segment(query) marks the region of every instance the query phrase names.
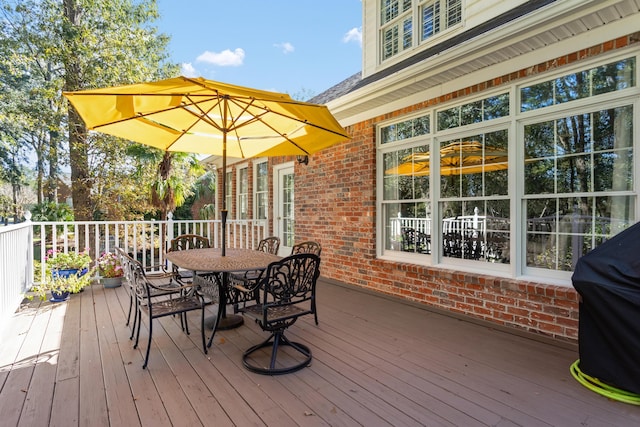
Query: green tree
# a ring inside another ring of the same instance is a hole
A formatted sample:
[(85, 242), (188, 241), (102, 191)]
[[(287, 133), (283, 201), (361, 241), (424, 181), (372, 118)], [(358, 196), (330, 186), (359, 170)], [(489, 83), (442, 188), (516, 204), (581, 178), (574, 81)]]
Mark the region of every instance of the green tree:
[(128, 152), (139, 160), (138, 173), (141, 174), (150, 168), (156, 168), (154, 177), (149, 186), (152, 202), (159, 212), (162, 219), (167, 219), (168, 212), (173, 212), (175, 208), (183, 205), (188, 197), (193, 194), (195, 181), (205, 172), (203, 167), (194, 154), (164, 151), (144, 145), (134, 144), (129, 147)]
[[(0, 103), (0, 117), (23, 117), (16, 141), (23, 147), (28, 147), (36, 153), (40, 193), (54, 201), (58, 170), (66, 165), (70, 168), (75, 216), (77, 220), (89, 220), (102, 215), (110, 197), (114, 197), (113, 187), (103, 180), (122, 183), (132, 168), (118, 166), (131, 163), (126, 159), (125, 142), (100, 134), (89, 133), (80, 117), (73, 109), (67, 110), (67, 103), (61, 95), (62, 90), (70, 91), (159, 79), (177, 74), (177, 67), (167, 61), (168, 37), (159, 33), (152, 23), (158, 16), (156, 0), (28, 0), (14, 1), (4, 0), (0, 22), (0, 81), (3, 96), (10, 96), (12, 103)], [(61, 162), (62, 154), (59, 149), (69, 154), (68, 160)]]

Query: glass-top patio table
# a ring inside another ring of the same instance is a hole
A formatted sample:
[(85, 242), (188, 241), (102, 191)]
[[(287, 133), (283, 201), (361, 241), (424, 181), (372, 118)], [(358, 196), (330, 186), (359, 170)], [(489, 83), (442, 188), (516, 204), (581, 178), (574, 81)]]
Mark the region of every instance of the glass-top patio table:
[[(260, 251), (246, 249), (226, 248), (226, 256), (222, 257), (221, 248), (204, 248), (167, 252), (166, 259), (180, 268), (193, 271), (195, 282), (198, 273), (210, 273), (216, 282), (199, 279), (198, 283), (203, 289), (204, 294), (210, 296), (218, 296), (219, 300), (220, 319), (216, 329), (224, 330), (240, 326), (243, 322), (243, 316), (226, 314), (228, 273), (264, 269), (272, 262), (279, 260), (279, 256)], [(215, 324), (216, 318), (210, 318), (205, 321), (207, 327), (212, 329)], [(218, 289), (210, 289), (216, 285)]]

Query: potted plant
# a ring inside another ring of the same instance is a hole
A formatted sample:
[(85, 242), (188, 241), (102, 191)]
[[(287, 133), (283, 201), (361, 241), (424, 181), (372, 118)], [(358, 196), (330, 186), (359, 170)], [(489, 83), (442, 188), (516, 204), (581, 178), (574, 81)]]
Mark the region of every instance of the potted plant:
[(93, 277), (93, 270), (90, 270), (91, 259), (88, 249), (82, 252), (70, 252), (66, 253), (49, 250), (45, 258), (46, 262), (45, 266), (48, 273), (44, 282), (32, 288), (32, 291), (43, 300), (46, 299), (47, 294), (50, 293), (52, 302), (57, 302), (66, 301), (71, 293), (77, 293), (83, 290), (83, 288), (91, 284)]
[(121, 284), (124, 273), (122, 266), (117, 255), (111, 252), (105, 252), (97, 261), (97, 265), (101, 283), (107, 288), (114, 288), (120, 286)]
[(44, 282), (32, 288), (32, 292), (42, 300), (46, 300), (47, 294), (51, 294), (50, 302), (62, 302), (68, 300), (71, 294), (77, 293), (90, 284), (92, 279), (93, 274), (85, 274), (81, 275), (75, 274), (69, 274), (67, 277), (61, 276), (54, 277), (48, 275)]
[(82, 276), (88, 272), (91, 261), (88, 249), (86, 249), (82, 252), (77, 252), (72, 251), (67, 253), (50, 250), (47, 252), (46, 261), (46, 266), (49, 270), (53, 278), (62, 277), (67, 277), (70, 275), (77, 275)]

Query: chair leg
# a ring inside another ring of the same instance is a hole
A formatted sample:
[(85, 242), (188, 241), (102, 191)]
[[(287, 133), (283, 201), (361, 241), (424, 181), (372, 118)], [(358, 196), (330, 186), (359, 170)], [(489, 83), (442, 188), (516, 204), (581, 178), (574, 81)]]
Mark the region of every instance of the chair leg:
[(152, 334), (153, 324), (153, 320), (150, 315), (149, 318), (149, 323), (148, 340), (148, 344), (147, 346), (145, 360), (143, 366), (144, 370), (147, 366), (148, 362), (150, 353), (150, 348), (152, 344)]
[(137, 325), (136, 333), (136, 337), (135, 342), (133, 348), (137, 348), (139, 341), (140, 330), (141, 318), (141, 310), (137, 308), (136, 313), (136, 319), (135, 321)]
[(318, 320), (317, 309), (314, 298), (313, 300), (312, 298), (311, 306), (314, 316), (316, 326), (318, 326)]
[(133, 302), (134, 298), (133, 295), (130, 293), (129, 309), (128, 310), (126, 326), (129, 326), (131, 318), (132, 311), (134, 300)]
[(203, 304), (201, 316), (201, 334), (203, 349), (204, 353), (207, 354), (207, 344), (205, 330), (205, 306), (203, 302)]
[(135, 303), (134, 312), (133, 311), (134, 319), (130, 337), (130, 340), (132, 340), (136, 331), (136, 327), (138, 324), (138, 315), (139, 309), (138, 304), (136, 299)]

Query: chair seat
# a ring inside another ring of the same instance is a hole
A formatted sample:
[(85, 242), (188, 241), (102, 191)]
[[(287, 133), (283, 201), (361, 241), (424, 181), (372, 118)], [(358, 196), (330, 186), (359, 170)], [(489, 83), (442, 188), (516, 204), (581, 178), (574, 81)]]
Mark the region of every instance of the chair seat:
[[(283, 306), (276, 306), (267, 308), (267, 322), (274, 322), (283, 321), (303, 315), (312, 313), (310, 309), (305, 309), (295, 305), (287, 305)], [(263, 305), (252, 305), (244, 308), (243, 312), (249, 316), (256, 319), (263, 319)]]
[[(196, 297), (186, 296), (182, 297), (155, 301), (152, 305), (152, 315), (154, 318), (181, 313), (186, 311), (198, 309), (202, 307), (202, 302)], [(148, 312), (149, 308), (146, 305), (141, 308), (146, 312)]]

